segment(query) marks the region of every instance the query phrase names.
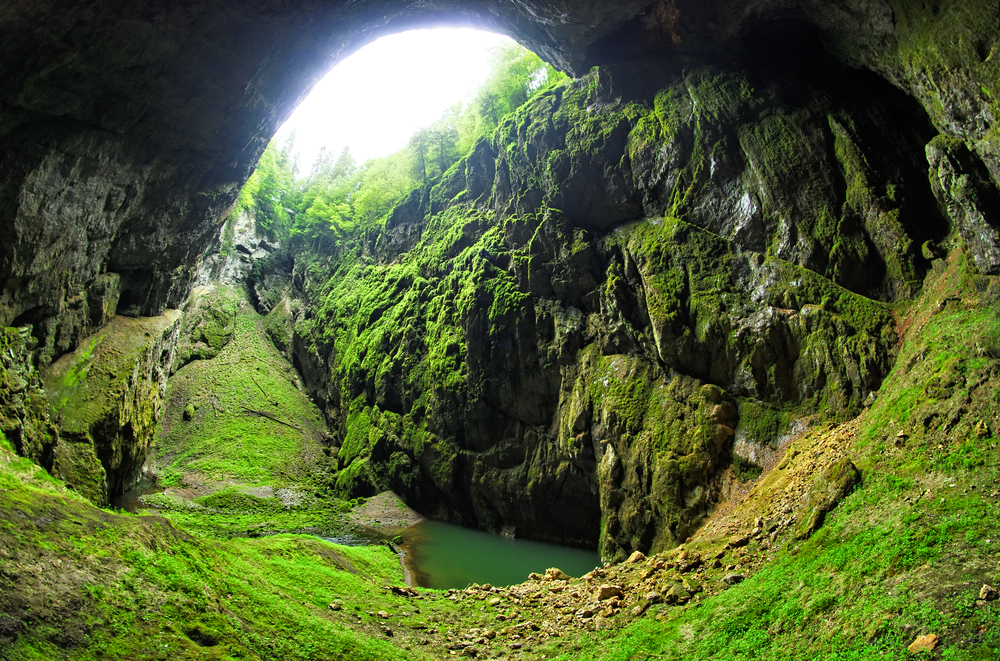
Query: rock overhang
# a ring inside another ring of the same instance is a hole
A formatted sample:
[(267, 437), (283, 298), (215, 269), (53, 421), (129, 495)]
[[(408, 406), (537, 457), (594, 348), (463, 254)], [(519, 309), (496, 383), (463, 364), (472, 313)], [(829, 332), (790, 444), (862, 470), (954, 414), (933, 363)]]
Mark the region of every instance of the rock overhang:
[[(121, 313), (154, 314), (183, 300), (192, 280), (195, 264), (215, 235), (219, 223), (274, 132), (323, 75), (342, 58), (383, 34), (432, 25), (461, 24), (506, 33), (564, 71), (582, 75), (592, 66), (644, 59), (679, 70), (704, 62), (744, 63), (776, 45), (801, 40), (841, 63), (871, 69), (910, 92), (918, 87), (895, 60), (901, 11), (913, 13), (907, 0), (822, 1), (818, 0), (577, 0), (504, 2), (499, 0), (379, 0), (363, 2), (251, 0), (221, 3), (106, 0), (88, 5), (54, 0), (10, 0), (0, 12), (0, 72), (7, 84), (0, 102), (0, 141), (6, 154), (0, 159), (0, 230), (6, 238), (0, 253), (0, 322), (31, 321), (52, 355), (68, 350), (86, 329), (57, 328), (64, 307), (105, 272), (121, 274)], [(32, 258), (44, 242), (61, 243), (59, 264)], [(56, 238), (75, 233), (79, 241)]]

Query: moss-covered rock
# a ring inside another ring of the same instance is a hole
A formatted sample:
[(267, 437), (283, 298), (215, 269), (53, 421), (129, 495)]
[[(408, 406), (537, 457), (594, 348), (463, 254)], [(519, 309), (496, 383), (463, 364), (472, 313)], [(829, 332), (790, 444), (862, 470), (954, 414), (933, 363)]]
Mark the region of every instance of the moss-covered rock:
[(52, 467), (52, 452), (57, 442), (58, 432), (51, 422), (48, 413), (48, 404), (42, 385), (40, 372), (34, 368), (32, 351), (38, 343), (32, 336), (30, 327), (14, 328), (0, 328), (0, 430), (12, 444), (18, 454), (46, 467)]
[(850, 460), (845, 457), (827, 467), (816, 479), (805, 502), (793, 535), (795, 539), (805, 539), (821, 527), (828, 512), (846, 497), (855, 486), (861, 482), (861, 474)]
[[(218, 509), (227, 497), (235, 503), (243, 496), (224, 496), (237, 487), (264, 490), (283, 488), (302, 489), (311, 493), (333, 480), (329, 446), (325, 448), (326, 430), (318, 410), (300, 390), (300, 382), (294, 369), (268, 339), (268, 323), (255, 312), (244, 288), (219, 284), (196, 294), (197, 298), (187, 307), (182, 327), (195, 335), (215, 319), (208, 311), (212, 301), (223, 302), (226, 315), (228, 338), (216, 354), (186, 363), (171, 376), (155, 447), (148, 465), (162, 487), (194, 487), (199, 495), (221, 494), (199, 502)], [(255, 505), (247, 511), (261, 509)]]
[(218, 355), (223, 348), (230, 340), (234, 332), (237, 308), (243, 297), (238, 287), (209, 287), (197, 287), (185, 303), (183, 319), (174, 361), (171, 371), (176, 371), (191, 361), (210, 359)]
[(181, 318), (180, 311), (168, 310), (163, 316), (151, 318), (116, 317), (97, 334), (86, 339), (76, 351), (61, 358), (44, 371), (43, 381), (53, 420), (59, 430), (59, 437), (54, 449), (53, 470), (70, 485), (98, 504), (105, 504), (109, 496), (121, 494), (137, 482), (162, 411), (168, 370), (173, 359)]
[[(603, 69), (537, 96), (438, 180), (405, 198), (383, 221), (341, 237), (330, 252), (291, 244), (293, 290), (272, 310), (268, 325), (277, 345), (289, 348), (309, 390), (323, 408), (339, 446), (337, 487), (345, 498), (393, 488), (423, 513), (482, 528), (583, 545), (598, 543), (609, 558), (637, 549), (653, 551), (684, 541), (721, 498), (720, 476), (733, 460), (734, 430), (773, 437), (779, 433), (753, 415), (741, 424), (738, 402), (752, 402), (781, 421), (816, 413), (841, 419), (857, 414), (891, 368), (898, 337), (888, 301), (911, 295), (928, 265), (919, 246), (940, 240), (947, 230), (927, 182), (923, 147), (934, 133), (913, 103), (866, 75), (833, 70), (813, 84), (799, 85), (759, 68), (750, 71), (703, 68), (670, 79), (658, 93), (616, 97), (618, 69)], [(860, 87), (878, 101), (862, 106), (852, 100)], [(900, 128), (889, 117), (908, 118)]]

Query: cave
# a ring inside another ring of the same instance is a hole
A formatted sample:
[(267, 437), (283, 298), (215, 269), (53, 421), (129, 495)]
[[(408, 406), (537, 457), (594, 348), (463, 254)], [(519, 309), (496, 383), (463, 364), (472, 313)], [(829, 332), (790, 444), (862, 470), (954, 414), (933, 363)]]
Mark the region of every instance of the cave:
[[(1000, 8), (984, 0), (731, 0), (324, 2), (318, 0), (12, 1), (0, 10), (0, 69), (6, 83), (0, 105), (0, 425), (3, 461), (0, 580), (0, 650), (85, 649), (105, 634), (76, 607), (109, 608), (141, 594), (181, 594), (171, 643), (301, 659), (313, 640), (282, 648), (272, 623), (321, 617), (377, 641), (358, 658), (388, 658), (418, 641), (437, 657), (503, 643), (511, 654), (575, 654), (554, 641), (559, 626), (574, 627), (574, 642), (600, 631), (627, 650), (639, 634), (616, 621), (672, 632), (678, 607), (714, 607), (726, 632), (813, 646), (800, 658), (823, 658), (836, 643), (863, 657), (882, 645), (904, 650), (917, 629), (940, 625), (942, 636), (913, 640), (910, 651), (948, 645), (972, 655), (997, 644), (995, 514), (1000, 275)], [(533, 98), (372, 221), (308, 241), (288, 235), (232, 244), (232, 211), (274, 134), (321, 77), (347, 55), (385, 34), (442, 24), (469, 26), (506, 34), (570, 77)], [(398, 620), (419, 613), (408, 587), (391, 586), (382, 612), (386, 560), (279, 533), (319, 530), (281, 518), (312, 497), (337, 516), (391, 490), (427, 517), (503, 534), (597, 550), (608, 564), (577, 580), (553, 567), (519, 587), (477, 586), (436, 596), (469, 633), (462, 642)], [(216, 492), (164, 470), (193, 505), (162, 495), (163, 516), (125, 517), (100, 508), (138, 483), (159, 438), (168, 445), (178, 429), (218, 427), (219, 445), (241, 451), (253, 434), (220, 421), (233, 414), (311, 439), (282, 473), (308, 476), (314, 492), (232, 482)], [(265, 565), (296, 610), (237, 624), (228, 597), (262, 592), (216, 581), (228, 565), (254, 578)], [(173, 547), (209, 562), (203, 604), (189, 574), (163, 578)], [(104, 551), (117, 576), (139, 572), (134, 586), (60, 543), (78, 534)], [(259, 517), (203, 536), (196, 517), (241, 507)], [(673, 632), (656, 651), (710, 659), (698, 636)], [(211, 289), (205, 273), (242, 259), (237, 289)], [(958, 607), (920, 586), (921, 571), (978, 605)], [(141, 598), (124, 608), (142, 633), (160, 622)], [(379, 588), (346, 611), (327, 571), (343, 571), (345, 594)], [(913, 604), (931, 601), (955, 616), (943, 624)], [(542, 627), (513, 611), (540, 599)], [(747, 584), (771, 607), (748, 615)], [(906, 584), (887, 611), (865, 581), (878, 593)], [(848, 614), (854, 597), (879, 616)], [(211, 371), (214, 392), (189, 374)], [(932, 567), (965, 567), (961, 581)], [(823, 618), (836, 622), (836, 634), (819, 634)], [(151, 647), (121, 652), (155, 659)], [(21, 571), (31, 559), (49, 571)]]
[[(711, 61), (768, 59), (795, 63), (788, 75), (804, 74), (820, 49), (843, 65), (871, 70), (922, 103), (938, 126), (990, 150), (988, 101), (973, 83), (955, 89), (943, 111), (933, 108), (933, 83), (906, 66), (904, 41), (922, 18), (922, 2), (868, 2), (860, 12), (841, 3), (799, 2), (779, 9), (766, 2), (688, 2), (671, 0), (652, 4), (579, 1), (557, 9), (549, 5), (449, 4), (324, 5), (250, 2), (211, 7), (201, 3), (103, 3), (98, 7), (68, 8), (59, 2), (15, 3), (4, 12), (4, 72), (9, 84), (4, 96), (4, 250), (2, 319), (6, 325), (30, 311), (33, 319), (59, 317), (65, 301), (81, 294), (104, 271), (121, 275), (120, 312), (151, 315), (179, 304), (187, 294), (194, 262), (212, 240), (219, 223), (273, 133), (317, 80), (338, 60), (381, 34), (429, 24), (464, 24), (505, 32), (568, 73), (583, 75), (591, 66), (629, 61), (676, 69)], [(59, 335), (78, 339), (89, 326), (85, 321), (63, 319)], [(72, 339), (57, 345), (49, 329), (50, 357), (68, 349)], [(36, 255), (36, 245), (51, 246), (52, 258)], [(993, 159), (985, 158), (992, 179), (998, 175)]]

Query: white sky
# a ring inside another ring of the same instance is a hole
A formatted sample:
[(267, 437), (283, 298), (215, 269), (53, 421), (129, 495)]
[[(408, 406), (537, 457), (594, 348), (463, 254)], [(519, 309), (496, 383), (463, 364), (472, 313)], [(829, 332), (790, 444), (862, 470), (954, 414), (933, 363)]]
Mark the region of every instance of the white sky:
[(323, 145), (336, 155), (347, 145), (359, 164), (370, 158), (385, 156), (403, 147), (415, 130), (436, 120), (448, 107), (471, 97), (487, 75), (491, 47), (512, 42), (507, 36), (464, 28), (440, 28), (431, 30), (415, 30), (382, 37), (343, 60), (321, 81), (279, 130), (275, 138), (281, 143), (294, 128), (300, 176), (307, 174)]

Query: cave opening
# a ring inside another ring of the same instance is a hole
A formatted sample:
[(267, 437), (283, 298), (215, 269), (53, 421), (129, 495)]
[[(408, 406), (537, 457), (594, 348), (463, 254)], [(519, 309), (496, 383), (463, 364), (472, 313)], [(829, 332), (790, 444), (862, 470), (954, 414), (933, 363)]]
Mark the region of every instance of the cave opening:
[(340, 61), (318, 82), (277, 131), (273, 140), (284, 141), (294, 138), (302, 170), (300, 176), (307, 175), (320, 154), (341, 154), (347, 149), (359, 164), (374, 158), (381, 158), (405, 147), (415, 132), (432, 124), (452, 121), (472, 104), (485, 102), (477, 93), (493, 73), (495, 89), (500, 83), (496, 72), (505, 53), (517, 48), (512, 39), (500, 34), (469, 28), (438, 26), (389, 34), (372, 41)]

